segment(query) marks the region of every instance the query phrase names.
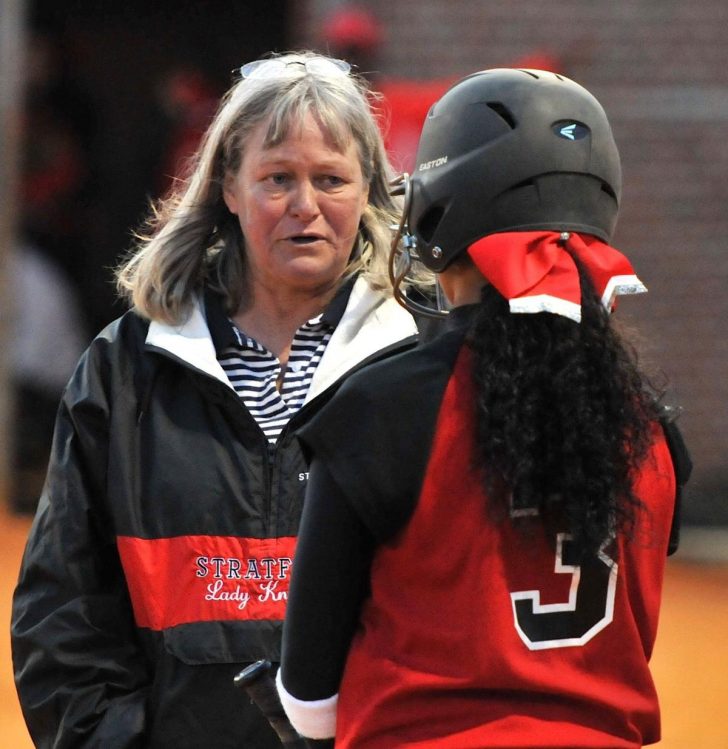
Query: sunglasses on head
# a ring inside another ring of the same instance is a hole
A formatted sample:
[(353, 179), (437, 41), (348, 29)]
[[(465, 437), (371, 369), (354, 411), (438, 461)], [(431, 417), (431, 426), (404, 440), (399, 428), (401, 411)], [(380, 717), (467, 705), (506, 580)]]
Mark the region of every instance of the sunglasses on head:
[(297, 66), (301, 67), (308, 73), (324, 76), (348, 76), (352, 66), (344, 60), (325, 57), (309, 57), (311, 58), (296, 59), (276, 58), (256, 60), (245, 64), (236, 71), (242, 79), (269, 79), (284, 76)]

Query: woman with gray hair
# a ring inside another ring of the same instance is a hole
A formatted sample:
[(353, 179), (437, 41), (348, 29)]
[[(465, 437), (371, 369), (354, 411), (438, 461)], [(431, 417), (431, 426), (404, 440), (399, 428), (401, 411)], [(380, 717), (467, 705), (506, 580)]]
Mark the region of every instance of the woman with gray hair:
[(367, 88), (343, 61), (308, 53), (293, 53), (245, 64), (208, 129), (189, 174), (154, 210), (133, 252), (117, 270), (118, 287), (133, 308), (94, 339), (67, 386), (58, 415), (48, 477), (27, 546), (14, 599), (12, 628), (15, 680), (30, 733), (38, 747), (267, 748), (280, 743), (263, 716), (234, 689), (233, 677), (247, 664), (260, 659), (278, 660), (290, 569), (309, 470), (295, 434), (326, 403), (349, 373), (413, 345), (418, 331), (413, 318), (387, 293), (387, 256), (397, 208), (387, 189), (392, 176)]

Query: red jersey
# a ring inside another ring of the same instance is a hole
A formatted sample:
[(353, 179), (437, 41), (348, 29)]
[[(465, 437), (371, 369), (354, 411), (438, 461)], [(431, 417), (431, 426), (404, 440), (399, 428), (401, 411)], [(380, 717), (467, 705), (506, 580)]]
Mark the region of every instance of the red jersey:
[(672, 460), (661, 429), (656, 425), (654, 445), (636, 481), (636, 494), (644, 504), (634, 540), (619, 540), (614, 560), (604, 552), (599, 559), (579, 567), (570, 561), (570, 538), (563, 533), (550, 543), (539, 530), (524, 531), (488, 512), (480, 478), (472, 469), (473, 401), (468, 348), (463, 347), (445, 392), (417, 507), (403, 531), (376, 552), (371, 571), (371, 595), (364, 604), (360, 629), (352, 643), (340, 689), (337, 718), (337, 749), (477, 749), (503, 747), (634, 748), (660, 740), (659, 706), (648, 665), (656, 635), (660, 597), (676, 489)]

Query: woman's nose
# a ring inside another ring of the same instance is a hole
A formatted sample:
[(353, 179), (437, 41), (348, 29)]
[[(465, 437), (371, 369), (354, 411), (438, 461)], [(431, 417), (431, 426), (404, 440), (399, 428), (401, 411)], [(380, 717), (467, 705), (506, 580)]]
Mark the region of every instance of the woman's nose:
[(308, 181), (302, 181), (297, 184), (291, 196), (290, 210), (292, 215), (300, 219), (309, 220), (319, 214), (318, 196), (314, 185)]

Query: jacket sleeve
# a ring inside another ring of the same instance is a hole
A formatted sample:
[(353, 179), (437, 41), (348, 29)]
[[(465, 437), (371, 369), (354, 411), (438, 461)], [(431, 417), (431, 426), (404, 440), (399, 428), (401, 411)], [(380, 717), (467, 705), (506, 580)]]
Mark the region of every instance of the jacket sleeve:
[(107, 480), (107, 467), (110, 388), (103, 341), (96, 340), (82, 359), (65, 392), (59, 410), (46, 483), (26, 547), (13, 600), (11, 632), (14, 673), (22, 710), (35, 745), (40, 748), (127, 749), (144, 746), (145, 705), (149, 679), (132, 617), (131, 608), (109, 518), (104, 516), (103, 496)]

